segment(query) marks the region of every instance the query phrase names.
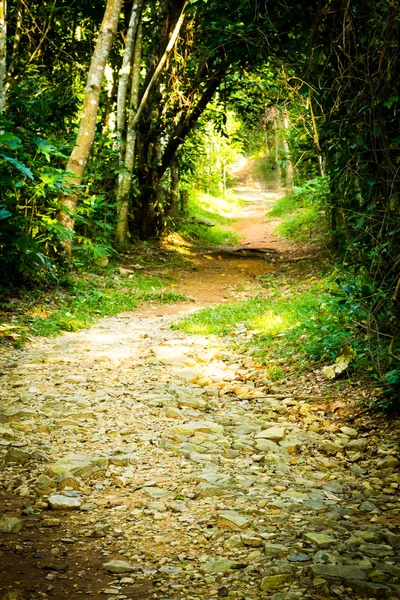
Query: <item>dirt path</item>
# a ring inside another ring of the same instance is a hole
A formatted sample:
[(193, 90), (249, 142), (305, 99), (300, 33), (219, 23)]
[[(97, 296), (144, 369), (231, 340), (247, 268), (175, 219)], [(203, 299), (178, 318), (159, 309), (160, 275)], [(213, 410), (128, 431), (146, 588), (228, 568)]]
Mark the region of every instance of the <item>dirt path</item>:
[[(0, 596), (1, 600), (78, 599), (159, 600), (215, 600), (219, 598), (291, 600), (339, 597), (343, 599), (400, 597), (399, 534), (399, 482), (396, 431), (394, 425), (382, 439), (372, 419), (348, 428), (321, 407), (289, 395), (277, 398), (272, 392), (261, 367), (251, 358), (231, 352), (222, 338), (186, 335), (170, 328), (176, 310), (187, 310), (187, 305), (172, 309), (150, 309), (103, 319), (90, 329), (52, 339), (37, 339), (22, 351), (11, 351), (1, 356), (2, 400), (0, 419), (1, 500), (0, 535)], [(212, 259), (199, 257), (199, 268), (181, 284), (199, 302), (194, 306), (234, 297), (237, 282), (251, 280), (251, 273), (276, 268), (264, 260)]]
[[(270, 248), (274, 253), (265, 257), (256, 256), (249, 258), (234, 257), (222, 254), (208, 254), (194, 251), (190, 256), (194, 269), (177, 282), (176, 290), (181, 293), (195, 300), (197, 308), (231, 300), (237, 296), (238, 285), (251, 283), (256, 278), (275, 271), (280, 265), (281, 259), (291, 259), (305, 253), (306, 249), (291, 241), (278, 238), (274, 231), (278, 221), (266, 218), (267, 213), (278, 199), (284, 195), (284, 191), (272, 182), (268, 187), (260, 175), (255, 174), (253, 161), (243, 159), (236, 164), (233, 170), (233, 175), (237, 180), (234, 190), (239, 197), (245, 201), (245, 205), (228, 215), (237, 220), (230, 228), (240, 235), (242, 245), (261, 249)], [(179, 305), (175, 308), (164, 308), (165, 314), (182, 310), (193, 310), (193, 306)]]

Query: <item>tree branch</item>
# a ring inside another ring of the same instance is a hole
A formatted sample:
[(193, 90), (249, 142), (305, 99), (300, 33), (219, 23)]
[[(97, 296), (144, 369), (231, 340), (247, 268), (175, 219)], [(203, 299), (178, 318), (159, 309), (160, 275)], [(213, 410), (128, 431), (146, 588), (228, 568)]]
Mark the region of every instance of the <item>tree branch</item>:
[(222, 62), (208, 81), (205, 89), (197, 104), (189, 115), (186, 114), (182, 116), (164, 151), (160, 168), (160, 178), (164, 173), (169, 166), (176, 151), (183, 142), (188, 134), (193, 128), (204, 111), (225, 76), (229, 63), (226, 61)]

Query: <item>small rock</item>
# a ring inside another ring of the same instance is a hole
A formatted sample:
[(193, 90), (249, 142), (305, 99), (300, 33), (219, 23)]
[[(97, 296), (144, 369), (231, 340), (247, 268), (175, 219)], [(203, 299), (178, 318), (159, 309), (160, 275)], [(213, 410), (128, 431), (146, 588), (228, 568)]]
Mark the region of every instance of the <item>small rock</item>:
[(81, 375), (67, 375), (65, 378), (66, 383), (84, 383), (88, 380), (87, 379), (85, 376)]
[(22, 530), (23, 525), (22, 521), (16, 517), (5, 517), (0, 518), (0, 533), (18, 533)]
[(224, 544), (226, 548), (238, 548), (243, 546), (243, 543), (240, 535), (236, 534), (234, 534), (226, 540), (225, 544)]
[(358, 431), (356, 429), (345, 426), (340, 428), (340, 431), (345, 435), (352, 439), (357, 438), (358, 435)]
[(279, 574), (277, 575), (267, 576), (262, 579), (260, 588), (263, 591), (273, 590), (279, 588), (284, 585), (290, 582), (293, 577), (289, 574)]
[(166, 498), (171, 496), (171, 492), (170, 491), (155, 487), (144, 487), (143, 486), (142, 491), (144, 494), (153, 498)]
[(343, 580), (361, 580), (366, 579), (365, 573), (359, 567), (355, 566), (333, 565), (312, 564), (310, 567), (314, 575), (321, 577), (328, 580), (342, 579)]
[(324, 451), (329, 454), (336, 454), (339, 452), (343, 451), (343, 446), (340, 444), (332, 441), (328, 441), (324, 443), (323, 448)]
[(394, 468), (398, 466), (399, 464), (399, 460), (394, 456), (388, 456), (378, 461), (379, 468), (383, 469), (390, 468)]
[(61, 521), (60, 519), (56, 518), (44, 518), (41, 523), (42, 526), (45, 527), (55, 527), (60, 525)]
[(201, 568), (202, 571), (209, 574), (214, 574), (223, 573), (230, 570), (236, 566), (236, 563), (228, 559), (221, 559), (219, 560), (209, 561), (202, 565)]
[(185, 424), (181, 424), (173, 426), (170, 430), (170, 433), (175, 436), (191, 437), (198, 433), (219, 434), (223, 434), (223, 426), (218, 424), (211, 421), (194, 421)]
[(56, 510), (74, 510), (79, 509), (81, 505), (81, 501), (77, 498), (71, 497), (67, 497), (60, 494), (54, 494), (48, 497), (48, 501), (51, 509)]
[(250, 520), (239, 513), (235, 511), (231, 511), (227, 510), (219, 513), (219, 520), (220, 526), (227, 526), (234, 529), (239, 529), (244, 527)]
[(285, 428), (281, 427), (274, 426), (265, 430), (263, 430), (256, 434), (255, 438), (257, 439), (259, 438), (268, 439), (274, 441), (282, 441), (285, 436)]
[(347, 448), (353, 450), (362, 450), (366, 448), (368, 444), (368, 440), (366, 439), (361, 438), (357, 439), (354, 439), (349, 441)]
[(262, 539), (254, 535), (243, 534), (242, 536), (241, 534), (241, 540), (245, 546), (258, 547), (262, 545), (263, 543)]
[(304, 537), (308, 540), (320, 547), (328, 547), (335, 543), (335, 539), (327, 534), (310, 532), (311, 533), (306, 533)]
[(6, 463), (7, 462), (14, 462), (20, 464), (24, 464), (30, 461), (32, 456), (28, 453), (18, 448), (9, 448), (4, 458)]
[(133, 572), (137, 571), (137, 567), (132, 566), (128, 562), (121, 560), (113, 560), (103, 564), (103, 567), (108, 571), (112, 573), (116, 573), (116, 574)]
[(306, 554), (300, 554), (302, 555), (297, 555), (289, 556), (287, 559), (288, 561), (293, 562), (305, 562), (310, 560), (310, 556)]
[(378, 510), (376, 506), (372, 503), (367, 501), (365, 502), (364, 502), (360, 505), (359, 510), (362, 512), (374, 512)]

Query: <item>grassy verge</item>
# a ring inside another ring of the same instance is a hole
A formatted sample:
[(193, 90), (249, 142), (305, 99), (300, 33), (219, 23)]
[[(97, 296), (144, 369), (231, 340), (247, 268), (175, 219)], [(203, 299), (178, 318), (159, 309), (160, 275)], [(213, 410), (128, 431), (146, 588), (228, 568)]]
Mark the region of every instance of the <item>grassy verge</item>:
[(269, 211), (267, 216), (271, 218), (280, 218), (281, 222), (277, 227), (276, 232), (283, 237), (299, 241), (319, 241), (327, 236), (327, 224), (324, 211), (329, 193), (329, 183), (327, 179), (322, 177), (317, 177), (312, 180), (307, 181), (301, 187), (295, 187), (290, 195), (283, 197), (276, 202), (273, 208)]
[(245, 300), (223, 304), (215, 308), (208, 308), (195, 313), (173, 325), (186, 333), (227, 336), (235, 349), (258, 358), (259, 361), (269, 367), (269, 377), (274, 380), (284, 377), (290, 372), (300, 372), (314, 364), (324, 362), (331, 365), (342, 352), (344, 348), (352, 348), (354, 352), (354, 363), (362, 354), (362, 345), (353, 335), (353, 315), (343, 303), (339, 290), (327, 277), (312, 277), (312, 281), (293, 280), (289, 283), (273, 274), (260, 280), (261, 288), (256, 296)]
[(218, 197), (208, 194), (196, 191), (191, 191), (189, 201), (189, 215), (195, 219), (207, 222), (210, 226), (204, 225), (196, 222), (184, 221), (179, 225), (179, 232), (184, 236), (192, 240), (197, 244), (205, 246), (216, 246), (226, 244), (234, 244), (239, 242), (240, 237), (229, 229), (229, 225), (236, 220), (230, 216), (243, 202), (232, 194), (225, 197)]
[(0, 301), (0, 343), (13, 341), (15, 345), (22, 345), (29, 337), (38, 335), (52, 336), (64, 331), (76, 331), (90, 325), (101, 317), (114, 315), (124, 311), (135, 310), (141, 303), (148, 301), (158, 304), (166, 304), (181, 301), (184, 297), (170, 290), (171, 278), (164, 276), (152, 276), (138, 272), (122, 274), (113, 265), (106, 268), (101, 270), (95, 268), (89, 273), (70, 276), (63, 285), (49, 290), (20, 290), (15, 297), (7, 297)]

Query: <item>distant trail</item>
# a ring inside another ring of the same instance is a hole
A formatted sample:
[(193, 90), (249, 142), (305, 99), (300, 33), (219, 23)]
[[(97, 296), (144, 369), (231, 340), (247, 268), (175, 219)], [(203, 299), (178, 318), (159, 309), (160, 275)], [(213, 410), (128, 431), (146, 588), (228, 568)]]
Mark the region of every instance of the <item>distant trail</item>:
[(246, 201), (246, 205), (234, 215), (239, 220), (231, 228), (242, 236), (242, 243), (262, 248), (273, 248), (281, 252), (296, 251), (296, 243), (278, 238), (274, 232), (279, 219), (272, 220), (266, 218), (267, 213), (271, 210), (277, 200), (285, 196), (285, 190), (273, 182), (267, 185), (262, 176), (255, 173), (255, 161), (243, 159), (233, 166), (232, 173), (238, 180), (233, 189), (240, 198)]
[[(239, 198), (244, 200), (245, 204), (227, 216), (237, 220), (229, 228), (240, 235), (242, 244), (260, 248), (270, 248), (282, 255), (295, 256), (298, 245), (294, 242), (278, 238), (274, 232), (275, 227), (279, 223), (279, 219), (271, 220), (266, 217), (267, 213), (278, 199), (284, 195), (284, 190), (273, 183), (267, 187), (261, 175), (256, 174), (254, 161), (243, 159), (232, 167), (232, 174), (237, 181), (233, 188)], [(197, 270), (188, 273), (177, 283), (176, 290), (195, 299), (197, 303), (196, 307), (212, 305), (235, 299), (238, 285), (251, 283), (255, 278), (275, 271), (279, 266), (279, 255), (274, 258), (267, 257), (236, 258), (225, 254), (209, 256), (200, 252), (192, 255), (191, 259)], [(173, 311), (182, 310), (182, 305), (164, 310)]]

